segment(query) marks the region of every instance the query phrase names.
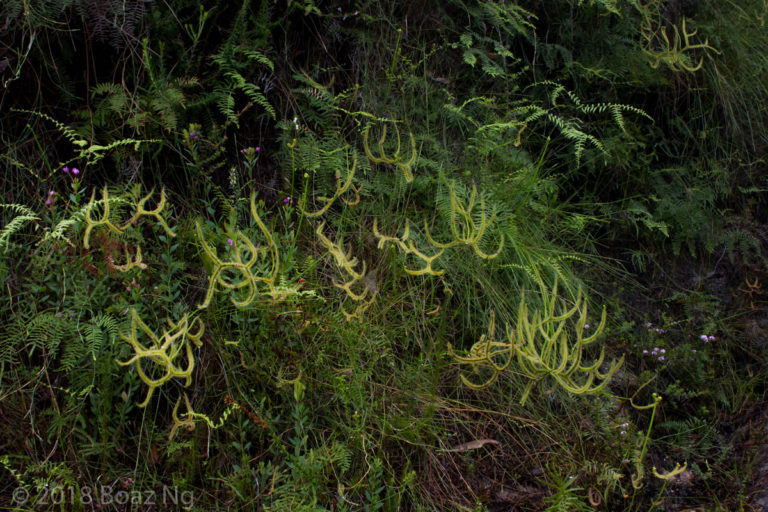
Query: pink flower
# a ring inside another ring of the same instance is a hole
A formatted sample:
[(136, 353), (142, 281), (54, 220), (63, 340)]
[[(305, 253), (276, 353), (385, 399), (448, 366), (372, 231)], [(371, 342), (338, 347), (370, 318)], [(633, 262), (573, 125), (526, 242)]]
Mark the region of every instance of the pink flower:
[(78, 175), (80, 172), (78, 168), (74, 168), (73, 167), (72, 172), (74, 175)]
[(716, 339), (716, 337), (711, 335), (709, 336), (708, 337), (708, 341), (715, 341)]
[(261, 151), (260, 150), (260, 147), (258, 146), (257, 146), (253, 149), (257, 152)]
[(659, 356), (658, 359), (658, 361), (664, 361), (665, 357), (663, 356)]
[(289, 197), (287, 197), (283, 199), (283, 201), (286, 205), (287, 204), (291, 202), (291, 198)]
[(70, 170), (69, 167), (65, 166), (66, 167), (63, 167), (62, 171), (65, 173), (69, 173)]
[(227, 239), (227, 244), (231, 246), (235, 245), (234, 244), (234, 241), (231, 239)]
[(49, 199), (47, 200), (46, 200), (45, 204), (50, 206), (52, 203), (53, 202)]
[(706, 342), (707, 340), (708, 342), (708, 336), (706, 335), (701, 335), (700, 338), (701, 340)]
[(52, 189), (50, 192), (49, 190), (49, 196), (52, 197), (53, 197), (55, 193)]
[(589, 324), (585, 324), (584, 327), (584, 329), (589, 329), (590, 327), (590, 325)]

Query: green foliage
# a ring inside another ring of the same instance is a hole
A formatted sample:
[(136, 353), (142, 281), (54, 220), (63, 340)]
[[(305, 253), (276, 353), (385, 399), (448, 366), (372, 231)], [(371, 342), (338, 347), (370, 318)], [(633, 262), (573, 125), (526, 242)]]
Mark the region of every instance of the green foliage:
[(34, 211), (23, 205), (17, 204), (2, 204), (0, 206), (4, 211), (8, 210), (16, 214), (11, 220), (4, 223), (2, 231), (0, 231), (0, 247), (4, 247), (6, 252), (10, 246), (9, 238), (14, 234), (21, 230), (25, 223), (40, 220)]
[[(70, 159), (59, 164), (58, 169), (72, 162), (79, 161), (92, 165), (96, 164), (114, 150), (126, 146), (133, 146), (134, 150), (138, 152), (141, 144), (155, 143), (160, 141), (156, 139), (142, 140), (138, 139), (126, 138), (115, 140), (106, 145), (102, 145), (90, 143), (76, 132), (62, 123), (43, 113), (26, 110), (17, 110), (17, 112), (25, 113), (37, 116), (52, 123), (76, 149), (77, 155)], [(51, 175), (55, 171), (51, 168)]]
[[(0, 337), (0, 451), (6, 489), (21, 484), (38, 499), (54, 484), (77, 493), (104, 484), (142, 492), (173, 485), (196, 496), (193, 508), (260, 510), (471, 510), (475, 509), (644, 510), (661, 507), (748, 509), (750, 496), (749, 421), (764, 408), (764, 296), (766, 236), (763, 166), (766, 143), (766, 7), (762, 0), (717, 3), (646, 0), (379, 2), (256, 1), (222, 2), (111, 0), (7, 1), (0, 8), (6, 29), (0, 49), (1, 127), (0, 314), (5, 328)], [(60, 169), (67, 162), (84, 170), (74, 175)], [(587, 296), (609, 305), (597, 311)], [(529, 399), (538, 383), (544, 399)]]
[(274, 70), (274, 64), (262, 53), (256, 50), (242, 47), (231, 47), (226, 44), (219, 53), (212, 55), (212, 60), (218, 67), (226, 82), (219, 82), (210, 96), (211, 100), (215, 102), (221, 114), (230, 122), (237, 126), (239, 117), (235, 110), (236, 103), (235, 94), (240, 91), (254, 104), (261, 107), (274, 119), (276, 115), (275, 111), (257, 85), (248, 82), (241, 73), (247, 69), (252, 68), (254, 64), (260, 64)]
[(549, 485), (552, 489), (552, 495), (547, 497), (544, 501), (548, 506), (545, 510), (549, 512), (584, 511), (594, 510), (585, 502), (585, 497), (578, 495), (579, 491), (584, 491), (584, 489), (575, 486), (576, 480), (576, 476), (572, 474), (570, 470), (566, 471), (558, 469), (548, 468), (548, 475), (552, 481)]

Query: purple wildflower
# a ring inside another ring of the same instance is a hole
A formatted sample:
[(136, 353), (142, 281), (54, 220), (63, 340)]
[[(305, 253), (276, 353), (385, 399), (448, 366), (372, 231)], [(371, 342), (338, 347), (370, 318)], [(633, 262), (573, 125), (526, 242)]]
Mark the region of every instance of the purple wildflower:
[(62, 171), (65, 173), (69, 173), (70, 170), (69, 167), (65, 166), (66, 167), (63, 167)]
[(227, 244), (231, 246), (235, 245), (234, 244), (234, 241), (231, 239), (227, 239)]
[(74, 175), (78, 175), (80, 172), (78, 168), (73, 168), (72, 170), (72, 174)]

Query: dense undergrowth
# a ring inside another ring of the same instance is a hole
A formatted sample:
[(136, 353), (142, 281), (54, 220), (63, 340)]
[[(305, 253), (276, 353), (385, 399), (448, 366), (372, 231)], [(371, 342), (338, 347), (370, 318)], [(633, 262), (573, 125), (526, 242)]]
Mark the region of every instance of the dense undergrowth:
[(196, 510), (763, 510), (768, 476), (766, 440), (766, 261), (767, 5), (762, 1), (631, 0), (475, 1), (279, 1), (5, 0), (0, 8), (1, 151), (0, 258), (0, 506), (27, 510), (152, 510), (166, 507)]

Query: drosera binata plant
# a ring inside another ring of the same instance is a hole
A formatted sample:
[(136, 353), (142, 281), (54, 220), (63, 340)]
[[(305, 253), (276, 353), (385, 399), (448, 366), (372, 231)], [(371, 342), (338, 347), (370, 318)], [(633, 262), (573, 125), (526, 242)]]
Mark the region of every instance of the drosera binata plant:
[[(115, 202), (115, 199), (110, 199), (107, 187), (105, 186), (102, 193), (102, 198), (99, 202), (95, 198), (95, 188), (93, 191), (89, 202), (85, 209), (85, 216), (86, 226), (83, 241), (84, 248), (89, 249), (90, 234), (96, 227), (105, 226), (111, 231), (117, 234), (122, 234), (131, 225), (143, 216), (153, 216), (163, 228), (169, 236), (175, 237), (175, 233), (171, 229), (163, 217), (163, 211), (166, 205), (165, 189), (161, 189), (160, 198), (156, 207), (151, 210), (145, 208), (146, 203), (152, 196), (152, 191), (146, 196), (140, 199), (136, 205), (136, 210), (132, 217), (122, 223), (116, 224), (110, 220), (110, 203)], [(100, 204), (102, 209), (102, 216), (98, 219), (94, 219), (92, 214), (95, 207)], [(118, 203), (124, 201), (119, 198)]]
[[(499, 244), (494, 253), (487, 252), (479, 246), (485, 236), (488, 229), (496, 219), (496, 213), (493, 209), (489, 211), (481, 194), (478, 194), (476, 186), (472, 186), (468, 199), (463, 202), (458, 196), (455, 183), (451, 183), (449, 190), (450, 220), (450, 232), (454, 238), (445, 242), (438, 242), (430, 233), (428, 221), (424, 221), (424, 230), (427, 241), (436, 251), (432, 255), (428, 255), (418, 249), (411, 235), (410, 225), (407, 220), (403, 233), (400, 237), (385, 235), (379, 232), (377, 220), (373, 222), (373, 234), (379, 240), (377, 248), (382, 249), (386, 243), (392, 243), (404, 253), (413, 255), (425, 264), (421, 269), (412, 269), (405, 266), (405, 271), (412, 275), (431, 275), (438, 276), (444, 273), (445, 269), (437, 270), (433, 268), (433, 263), (443, 255), (446, 249), (464, 246), (470, 247), (476, 255), (483, 259), (494, 259), (500, 254), (504, 246), (504, 236), (500, 237)], [(479, 213), (475, 210), (475, 206), (479, 206)]]
[[(338, 288), (344, 290), (348, 298), (357, 304), (351, 314), (344, 307), (342, 302), (340, 308), (346, 319), (359, 318), (360, 314), (366, 310), (372, 303), (374, 299), (373, 296), (368, 299), (369, 287), (365, 285), (364, 278), (366, 274), (366, 265), (364, 261), (359, 271), (355, 269), (359, 262), (357, 258), (352, 256), (350, 252), (345, 252), (340, 243), (333, 243), (323, 232), (325, 224), (321, 223), (318, 227), (315, 232), (321, 244), (334, 259), (338, 268), (347, 275), (347, 280), (340, 283), (334, 280), (333, 284)], [(358, 285), (364, 285), (361, 291), (357, 292), (352, 289)]]
[(409, 133), (410, 146), (411, 154), (407, 160), (400, 154), (401, 146), (401, 135), (395, 123), (396, 141), (396, 145), (395, 150), (389, 157), (384, 149), (384, 145), (387, 135), (387, 129), (386, 124), (382, 127), (381, 136), (377, 145), (380, 156), (375, 156), (371, 150), (369, 145), (370, 125), (366, 126), (363, 133), (363, 141), (365, 153), (371, 161), (376, 164), (384, 164), (393, 166), (399, 169), (403, 174), (406, 183), (411, 183), (413, 179), (412, 167), (416, 161), (417, 155), (416, 145), (413, 133)]
[(172, 414), (173, 423), (169, 435), (169, 441), (173, 440), (177, 432), (181, 428), (190, 431), (195, 430), (195, 419), (204, 421), (211, 430), (221, 428), (232, 413), (232, 412), (243, 408), (237, 403), (230, 400), (218, 421), (214, 422), (210, 417), (202, 413), (199, 413), (194, 410), (187, 394), (188, 393), (184, 393), (183, 398), (187, 412), (183, 413), (180, 417), (178, 412), (182, 399), (180, 396), (173, 409)]
[(477, 203), (478, 195), (476, 185), (472, 185), (470, 196), (464, 205), (456, 195), (456, 183), (451, 183), (449, 191), (451, 217), (450, 230), (453, 235), (453, 240), (444, 243), (436, 242), (431, 235), (426, 220), (424, 226), (426, 237), (432, 245), (441, 249), (445, 249), (463, 245), (470, 246), (481, 259), (494, 259), (500, 254), (504, 246), (504, 237), (500, 237), (499, 245), (495, 252), (487, 253), (479, 247), (488, 227), (496, 220), (496, 213), (493, 209), (489, 215), (486, 209), (484, 198), (480, 195), (479, 203), (480, 217), (477, 223), (473, 218), (473, 210)]
[[(489, 336), (483, 336), (470, 350), (468, 356), (458, 356), (449, 343), (449, 351), (459, 363), (471, 365), (477, 373), (481, 367), (492, 369), (492, 376), (476, 384), (462, 375), (462, 382), (474, 389), (482, 389), (493, 383), (501, 372), (509, 367), (514, 356), (522, 373), (530, 379), (523, 392), (519, 403), (524, 406), (534, 385), (550, 375), (561, 387), (574, 394), (594, 394), (602, 391), (622, 364), (625, 356), (612, 362), (605, 373), (600, 371), (605, 353), (602, 347), (599, 357), (591, 364), (583, 363), (585, 347), (595, 342), (604, 329), (606, 321), (606, 310), (603, 306), (600, 323), (588, 337), (584, 332), (588, 314), (586, 302), (580, 287), (573, 307), (566, 309), (557, 307), (557, 282), (555, 282), (550, 299), (543, 300), (540, 309), (530, 315), (525, 295), (522, 295), (518, 311), (518, 322), (515, 330), (507, 325), (505, 342), (493, 340), (494, 325), (489, 326)], [(575, 328), (569, 330), (568, 323), (575, 318), (576, 322)], [(503, 361), (496, 360), (500, 355)]]
[(405, 272), (412, 275), (430, 275), (439, 276), (445, 273), (444, 269), (437, 270), (433, 268), (433, 262), (443, 255), (445, 249), (441, 249), (437, 252), (429, 256), (417, 249), (413, 241), (410, 237), (410, 227), (407, 219), (403, 233), (400, 237), (384, 235), (379, 232), (376, 218), (374, 220), (373, 229), (373, 233), (379, 240), (377, 247), (381, 249), (388, 243), (392, 243), (404, 253), (413, 255), (424, 263), (423, 267), (419, 269), (412, 269), (404, 266)]
[[(336, 190), (333, 196), (329, 197), (319, 196), (314, 199), (326, 203), (321, 208), (313, 212), (308, 212), (303, 210), (304, 204), (301, 205), (304, 216), (309, 218), (318, 217), (322, 215), (340, 198), (346, 205), (351, 206), (357, 205), (360, 201), (360, 192), (363, 186), (355, 187), (353, 183), (357, 166), (357, 156), (353, 154), (351, 167), (347, 171), (346, 177), (342, 180), (339, 171), (336, 169), (335, 176)], [(343, 197), (346, 193), (351, 191), (354, 199), (347, 199)]]
[[(118, 361), (118, 365), (125, 366), (135, 364), (136, 370), (140, 378), (149, 388), (145, 399), (137, 405), (144, 408), (149, 402), (156, 388), (173, 378), (180, 378), (185, 380), (185, 388), (191, 384), (191, 376), (195, 363), (192, 345), (198, 347), (202, 346), (201, 338), (204, 332), (204, 326), (200, 318), (190, 321), (186, 313), (177, 323), (168, 318), (169, 329), (164, 329), (162, 336), (156, 335), (139, 316), (135, 308), (130, 309), (131, 318), (130, 326), (128, 334), (120, 333), (121, 338), (130, 344), (136, 353), (126, 361)], [(155, 379), (152, 371), (146, 371), (142, 365), (145, 360), (161, 368), (161, 375)], [(150, 344), (146, 345), (139, 341), (143, 334), (149, 338)], [(186, 366), (182, 365), (185, 359)]]
[[(231, 296), (232, 303), (238, 307), (246, 307), (255, 300), (260, 285), (265, 285), (270, 294), (275, 294), (280, 267), (280, 257), (273, 235), (261, 219), (257, 210), (255, 198), (255, 192), (252, 192), (250, 202), (250, 211), (259, 229), (264, 236), (269, 253), (270, 269), (265, 275), (260, 275), (258, 263), (262, 253), (241, 230), (236, 232), (226, 241), (231, 248), (232, 260), (223, 260), (217, 254), (216, 250), (206, 241), (200, 222), (196, 222), (196, 233), (204, 254), (211, 266), (207, 292), (203, 303), (199, 305), (200, 309), (207, 308), (210, 304), (217, 286), (227, 290), (245, 290), (247, 294), (241, 299)], [(229, 271), (234, 271), (235, 277), (227, 277)]]

